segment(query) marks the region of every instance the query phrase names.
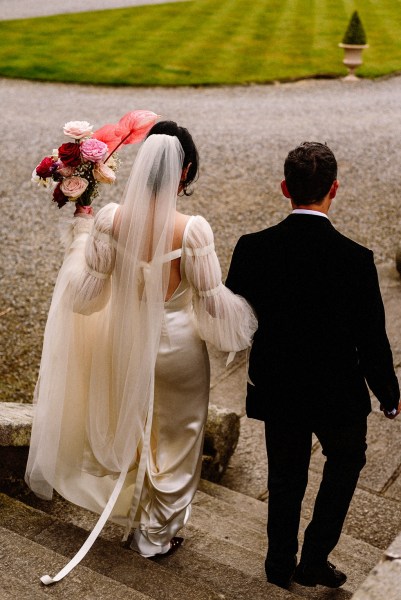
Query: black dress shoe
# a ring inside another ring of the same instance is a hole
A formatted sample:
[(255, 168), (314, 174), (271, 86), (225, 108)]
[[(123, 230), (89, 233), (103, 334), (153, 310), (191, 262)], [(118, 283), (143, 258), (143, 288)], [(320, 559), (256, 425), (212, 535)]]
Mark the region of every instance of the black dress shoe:
[(289, 576), (284, 575), (279, 573), (266, 573), (267, 579), (268, 582), (273, 584), (284, 589), (289, 589), (289, 587), (291, 583), (292, 578), (292, 574)]
[(271, 557), (267, 557), (265, 561), (265, 571), (268, 582), (285, 589), (288, 589), (292, 580), (297, 562), (296, 556), (295, 556), (283, 561), (272, 560)]
[(297, 583), (304, 586), (313, 587), (319, 584), (331, 588), (337, 588), (344, 584), (348, 577), (327, 560), (325, 563), (319, 564), (304, 564), (300, 563), (296, 568), (293, 580)]

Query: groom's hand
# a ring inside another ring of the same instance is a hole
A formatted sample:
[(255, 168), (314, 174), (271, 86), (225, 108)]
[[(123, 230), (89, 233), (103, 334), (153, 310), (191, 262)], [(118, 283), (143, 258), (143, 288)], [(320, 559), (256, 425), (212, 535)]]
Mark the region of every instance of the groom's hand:
[(399, 404), (394, 414), (392, 412), (388, 412), (383, 406), (384, 405), (380, 405), (380, 410), (382, 410), (387, 419), (395, 419), (401, 411), (401, 399), (399, 403)]

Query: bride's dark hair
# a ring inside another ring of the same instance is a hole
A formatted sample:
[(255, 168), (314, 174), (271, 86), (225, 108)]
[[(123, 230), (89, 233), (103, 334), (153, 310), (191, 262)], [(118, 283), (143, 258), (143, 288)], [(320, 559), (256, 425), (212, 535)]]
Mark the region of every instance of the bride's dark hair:
[(186, 128), (178, 126), (176, 122), (172, 121), (160, 121), (151, 128), (147, 136), (148, 137), (154, 134), (163, 134), (177, 137), (180, 142), (184, 152), (183, 170), (190, 164), (185, 182), (183, 182), (183, 191), (184, 195), (189, 196), (192, 192), (188, 192), (188, 187), (197, 179), (198, 173), (199, 157), (197, 149), (190, 133)]

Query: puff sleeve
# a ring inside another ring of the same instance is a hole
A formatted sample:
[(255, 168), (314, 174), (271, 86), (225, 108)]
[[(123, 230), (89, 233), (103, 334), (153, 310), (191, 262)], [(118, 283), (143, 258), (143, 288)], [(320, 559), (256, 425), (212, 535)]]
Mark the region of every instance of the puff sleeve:
[(257, 320), (251, 307), (244, 298), (231, 292), (222, 282), (221, 268), (215, 250), (213, 233), (209, 224), (202, 216), (193, 217), (184, 240), (184, 265), (185, 275), (193, 290), (193, 301), (200, 334), (203, 339), (210, 342), (220, 350), (224, 351), (233, 352), (245, 349), (251, 345), (253, 335), (257, 328)]
[(112, 233), (114, 215), (118, 205), (113, 203), (107, 205), (100, 210), (94, 219), (87, 219), (78, 217), (74, 219), (74, 240), (72, 246), (83, 245), (81, 257), (82, 261), (72, 278), (72, 283), (74, 290), (73, 310), (78, 313), (88, 315), (101, 310), (105, 307), (109, 299), (111, 290), (111, 274), (113, 270), (115, 261), (115, 246)]

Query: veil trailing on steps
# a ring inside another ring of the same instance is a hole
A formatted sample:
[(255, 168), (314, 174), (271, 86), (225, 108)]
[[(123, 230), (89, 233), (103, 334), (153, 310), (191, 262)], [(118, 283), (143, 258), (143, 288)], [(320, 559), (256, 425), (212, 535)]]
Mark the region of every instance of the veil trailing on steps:
[[(50, 500), (54, 488), (71, 501), (103, 514), (84, 545), (68, 565), (54, 577), (44, 576), (41, 581), (47, 584), (60, 580), (85, 556), (110, 515), (126, 527), (126, 538), (134, 522), (145, 475), (152, 419), (155, 367), (160, 339), (165, 297), (169, 280), (170, 264), (167, 255), (172, 249), (177, 193), (181, 176), (184, 153), (178, 138), (165, 135), (151, 135), (143, 144), (136, 158), (120, 207), (109, 205), (100, 211), (92, 228), (92, 220), (78, 217), (73, 220), (74, 239), (68, 249), (56, 283), (46, 329), (39, 377), (35, 393), (36, 409), (26, 476), (27, 483), (38, 496)], [(118, 499), (121, 492), (131, 496), (129, 514), (118, 514)], [(74, 481), (79, 481), (82, 489), (76, 491)], [(59, 471), (68, 475), (60, 482)], [(102, 227), (102, 220), (114, 225)], [(97, 256), (87, 257), (95, 248)], [(109, 211), (114, 210), (114, 224)]]

